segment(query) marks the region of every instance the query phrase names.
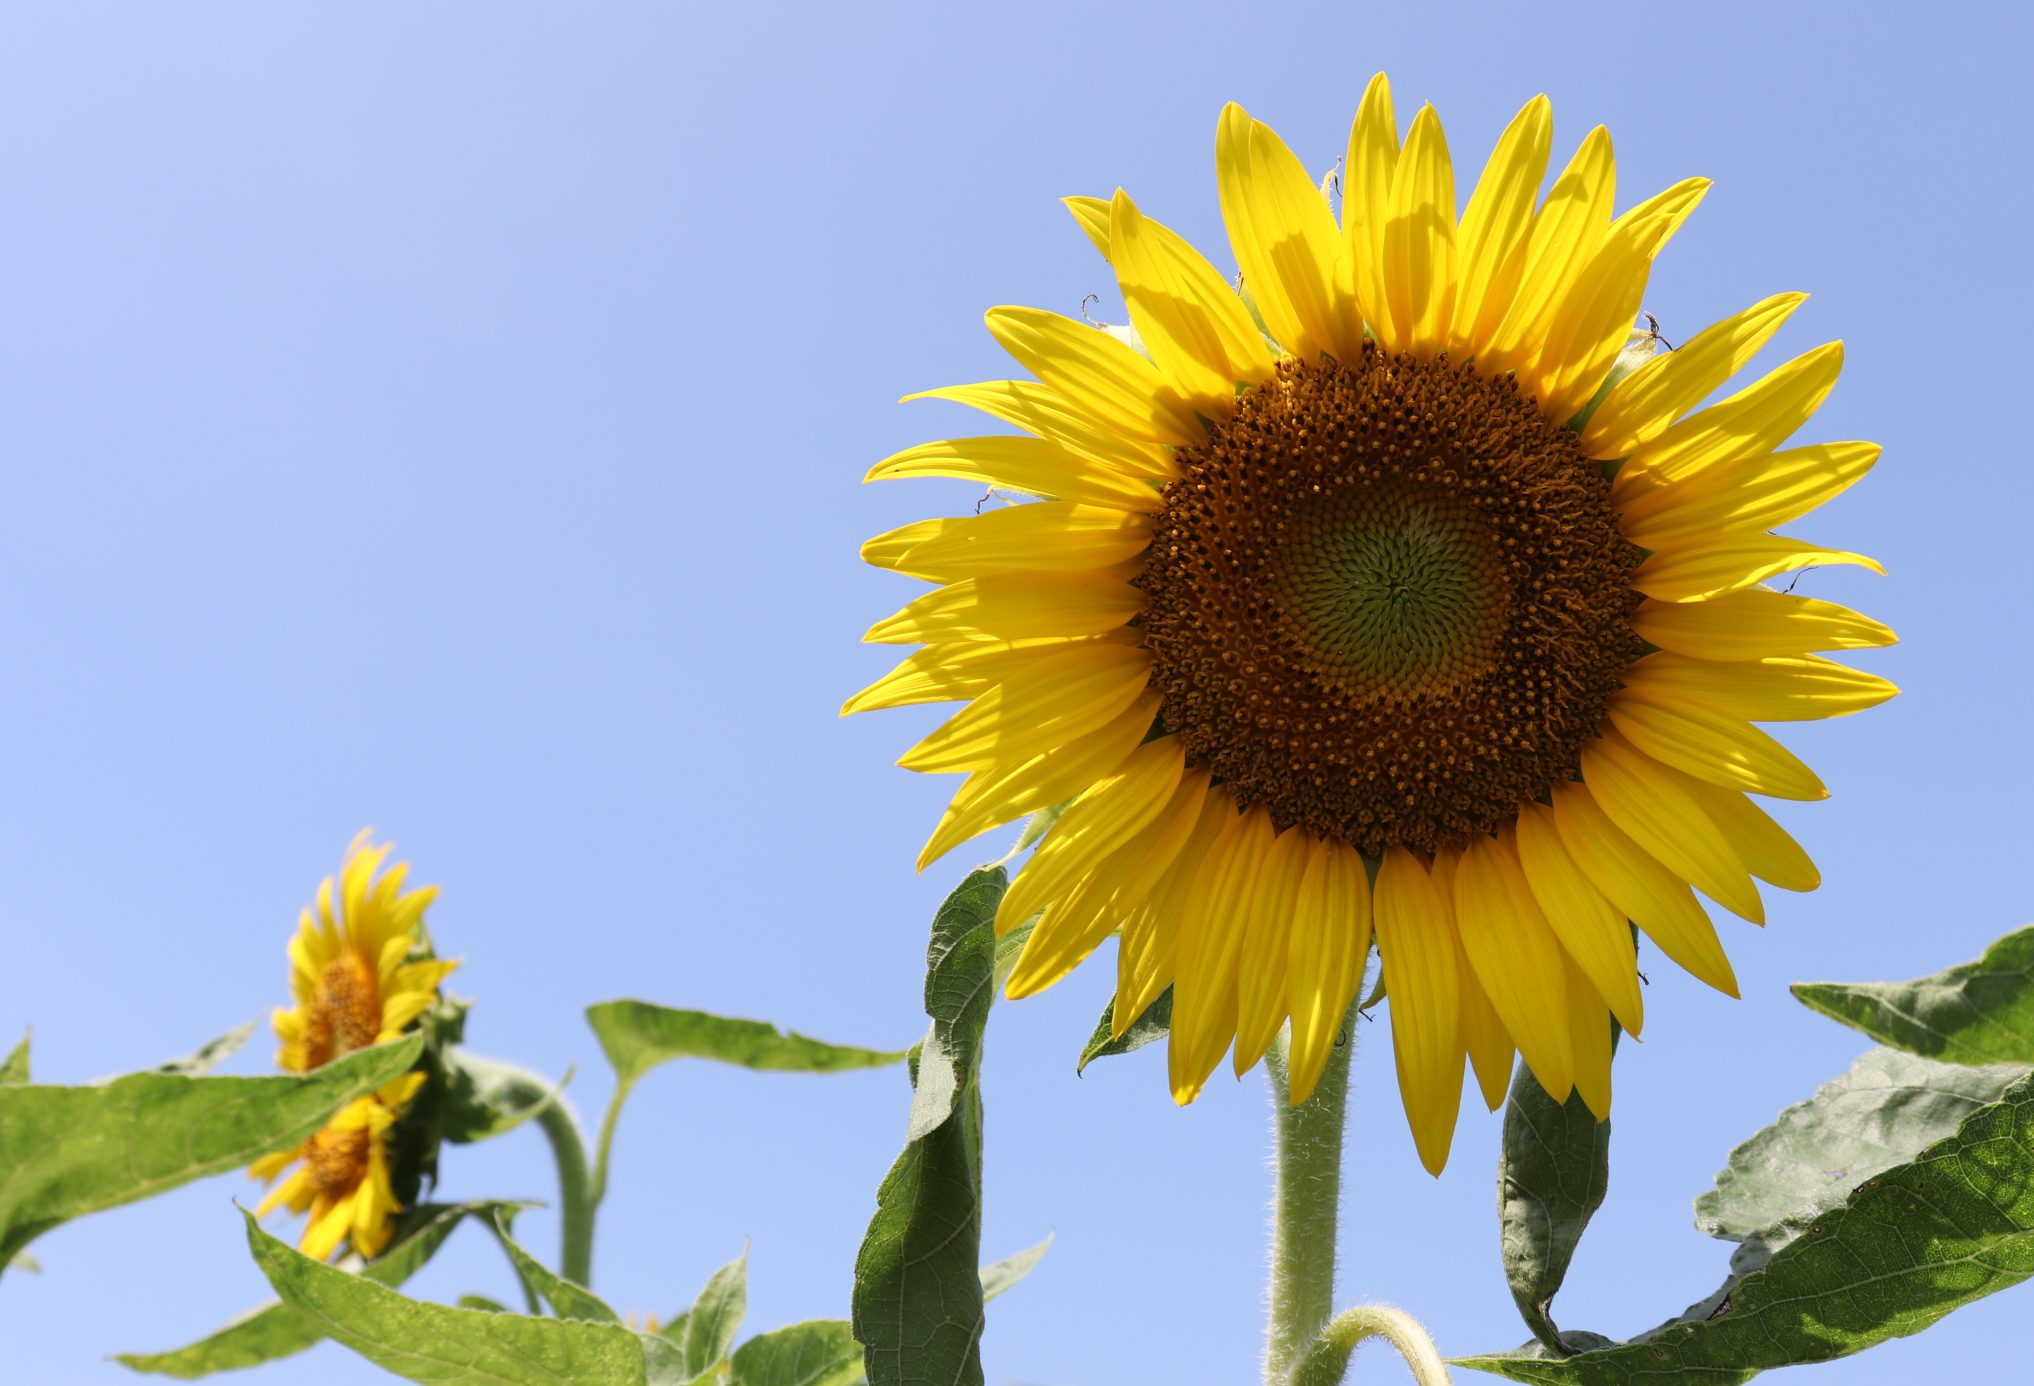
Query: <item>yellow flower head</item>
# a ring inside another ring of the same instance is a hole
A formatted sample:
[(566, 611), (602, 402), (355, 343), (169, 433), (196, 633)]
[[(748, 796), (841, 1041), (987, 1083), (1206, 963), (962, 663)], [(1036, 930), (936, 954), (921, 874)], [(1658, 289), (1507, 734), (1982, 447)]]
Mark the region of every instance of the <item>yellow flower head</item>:
[(299, 1167), (268, 1193), (256, 1212), (263, 1217), (278, 1206), (310, 1215), (299, 1243), (304, 1254), (323, 1261), (346, 1243), (362, 1257), (372, 1258), (386, 1248), (400, 1207), (392, 1186), (387, 1149), (387, 1133), (426, 1079), (423, 1072), (411, 1072), (386, 1084), (376, 1093), (352, 1101), (300, 1147), (266, 1156), (250, 1167), (250, 1175), (271, 1183), (294, 1163)]
[(923, 647), (844, 710), (952, 700), (967, 705), (901, 758), (908, 769), (966, 774), (920, 863), (1022, 814), (1072, 800), (1004, 897), (998, 930), (1038, 920), (1007, 986), (1015, 997), (1045, 988), (1118, 933), (1116, 1023), (1124, 1027), (1171, 986), (1170, 1083), (1189, 1102), (1227, 1051), (1243, 1072), (1289, 1022), (1292, 1100), (1314, 1088), (1375, 940), (1385, 974), (1403, 1099), (1423, 1163), (1439, 1172), (1455, 1126), (1466, 1057), (1494, 1110), (1518, 1052), (1547, 1091), (1609, 1111), (1611, 1022), (1643, 1023), (1629, 920), (1693, 975), (1732, 995), (1736, 979), (1696, 892), (1762, 923), (1756, 878), (1790, 891), (1814, 888), (1816, 868), (1748, 795), (1821, 799), (1821, 781), (1753, 722), (1831, 717), (1878, 704), (1896, 690), (1817, 653), (1893, 643), (1889, 629), (1844, 607), (1762, 585), (1808, 565), (1876, 563), (1772, 532), (1856, 482), (1880, 451), (1857, 441), (1783, 448), (1836, 382), (1841, 344), (1818, 346), (1704, 408), (1803, 300), (1777, 294), (1665, 351), (1635, 329), (1652, 260), (1708, 189), (1693, 178), (1616, 215), (1611, 143), (1597, 127), (1541, 196), (1553, 141), (1550, 103), (1535, 97), (1508, 126), (1459, 215), (1453, 166), (1436, 113), (1423, 107), (1403, 137), (1382, 75), (1364, 93), (1341, 170), (1339, 207), (1271, 130), (1232, 104), (1217, 125), (1217, 189), (1241, 288), (1123, 193), (1067, 203), (1117, 276), (1131, 330), (1110, 332), (1034, 308), (992, 308), (987, 327), (1030, 377), (929, 390), (1022, 430), (907, 448), (869, 475), (958, 477), (1040, 498), (978, 515), (908, 524), (865, 545), (868, 562), (937, 584), (866, 638)]
[(375, 880), (393, 845), (374, 846), (366, 829), (350, 845), (337, 885), (330, 876), (320, 883), (314, 909), (305, 909), (289, 948), (294, 1007), (275, 1014), (273, 1025), (282, 1042), (277, 1061), (286, 1069), (302, 1073), (355, 1050), (397, 1037), (434, 1003), (439, 983), (457, 964), (433, 959), (407, 961), (420, 941), (424, 911), (437, 895), (436, 886), (403, 892), (408, 866), (400, 861)]

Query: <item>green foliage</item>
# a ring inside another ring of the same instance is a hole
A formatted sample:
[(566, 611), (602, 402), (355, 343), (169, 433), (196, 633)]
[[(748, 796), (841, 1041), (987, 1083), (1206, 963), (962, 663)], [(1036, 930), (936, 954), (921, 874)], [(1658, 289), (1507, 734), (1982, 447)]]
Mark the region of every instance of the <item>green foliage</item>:
[(262, 1231), (250, 1215), (246, 1220), (250, 1250), (284, 1303), (322, 1324), (330, 1336), (395, 1375), (419, 1383), (486, 1383), (490, 1386), (557, 1386), (561, 1382), (601, 1383), (605, 1386), (678, 1386), (689, 1379), (679, 1373), (671, 1345), (653, 1335), (640, 1335), (616, 1323), (530, 1317), (488, 1309), (458, 1308), (412, 1300), (367, 1279), (308, 1258)]
[(163, 1072), (136, 1073), (87, 1087), (0, 1085), (0, 1266), (39, 1234), (72, 1218), (154, 1195), (195, 1179), (237, 1167), (308, 1138), (340, 1106), (405, 1072), (416, 1059), (421, 1041), (413, 1037), (356, 1052), (306, 1075), (255, 1078), (194, 1076)]
[(22, 1038), (0, 1063), (0, 1086), (24, 1085), (30, 1081), (30, 1035), (25, 1032)]
[(740, 1258), (714, 1271), (690, 1308), (674, 1317), (660, 1332), (678, 1346), (684, 1369), (696, 1374), (709, 1371), (727, 1359), (732, 1350), (747, 1307), (746, 1274), (746, 1250)]
[(208, 1042), (190, 1054), (167, 1060), (147, 1072), (188, 1076), (198, 1076), (208, 1073), (221, 1061), (243, 1047), (254, 1031), (257, 1022), (250, 1021)]
[(511, 1313), (506, 1306), (490, 1298), (475, 1294), (465, 1294), (458, 1297), (456, 1303), (459, 1307), (497, 1313)]
[(979, 1276), (984, 1303), (994, 1299), (1012, 1287), (1030, 1273), (1052, 1245), (1053, 1236), (1049, 1234), (1043, 1241), (981, 1269)]
[(1166, 1037), (1169, 1032), (1172, 1006), (1172, 990), (1169, 985), (1154, 1002), (1117, 1038), (1114, 1034), (1114, 999), (1107, 1003), (1077, 1062), (1077, 1075), (1095, 1058), (1127, 1054)]
[(847, 1321), (828, 1320), (801, 1323), (752, 1338), (733, 1354), (729, 1386), (856, 1386), (863, 1381), (863, 1351)]
[(1894, 1048), (1931, 1058), (1971, 1065), (1998, 1063), (2034, 1064), (2034, 925), (2014, 931), (1997, 940), (1980, 959), (1912, 982), (1855, 984), (1807, 983), (1794, 985), (1793, 993), (1801, 1002)]
[[(301, 1352), (326, 1337), (318, 1322), (278, 1300), (257, 1307), (218, 1331), (181, 1348), (161, 1353), (119, 1355), (116, 1360), (138, 1371), (193, 1380), (217, 1372), (254, 1366)], [(491, 1219), (497, 1211), (517, 1206), (489, 1200), (456, 1204), (422, 1205), (407, 1213), (385, 1253), (357, 1272), (375, 1283), (393, 1288), (400, 1285), (424, 1265), (456, 1227), (469, 1215)]]
[(1590, 1334), (1564, 1337), (1551, 1318), (1551, 1302), (1563, 1281), (1582, 1233), (1606, 1195), (1610, 1122), (1598, 1122), (1577, 1094), (1562, 1103), (1549, 1096), (1522, 1062), (1513, 1076), (1506, 1107), (1498, 1176), (1501, 1251), (1506, 1277), (1518, 1309), (1536, 1339), (1557, 1353), (1607, 1341)]
[(1465, 1359), (1461, 1364), (1540, 1386), (1633, 1386), (1678, 1380), (1736, 1384), (1772, 1367), (1829, 1360), (1921, 1331), (1955, 1308), (2034, 1276), (2034, 1077), (2022, 1077), (1997, 1102), (1977, 1109), (1944, 1141), (1860, 1184), (1843, 1204), (1814, 1221), (1759, 1269), (1741, 1280), (1703, 1317), (1670, 1323), (1635, 1341), (1558, 1360), (1498, 1356)]
[(984, 1327), (983, 1286), (978, 1267), (981, 1221), (982, 1108), (978, 1085), (981, 1045), (993, 993), (997, 950), (992, 923), (1009, 879), (1000, 866), (975, 870), (949, 895), (934, 918), (927, 958), (925, 1007), (932, 1024), (919, 1050), (905, 1148), (884, 1179), (856, 1263), (852, 1323), (854, 1336), (865, 1345), (865, 1365), (871, 1386), (983, 1386), (978, 1344)]
[(508, 1133), (559, 1099), (571, 1076), (570, 1072), (555, 1085), (517, 1065), (480, 1056), (464, 1049), (450, 1049), (445, 1056), (448, 1086), (440, 1117), (443, 1140), (457, 1144), (473, 1143)]
[(558, 1317), (597, 1322), (621, 1323), (620, 1316), (602, 1300), (584, 1287), (550, 1270), (517, 1243), (511, 1233), (507, 1217), (498, 1210), (491, 1222), (492, 1228), (515, 1268), (527, 1292), (541, 1298)]

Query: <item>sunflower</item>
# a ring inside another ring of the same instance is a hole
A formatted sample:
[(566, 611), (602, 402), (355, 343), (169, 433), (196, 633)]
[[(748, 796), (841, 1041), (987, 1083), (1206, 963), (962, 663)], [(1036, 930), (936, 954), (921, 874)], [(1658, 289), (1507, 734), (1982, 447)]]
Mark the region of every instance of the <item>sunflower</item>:
[(423, 1072), (410, 1072), (390, 1082), (373, 1094), (351, 1101), (309, 1139), (296, 1148), (268, 1155), (250, 1167), (250, 1175), (271, 1183), (293, 1163), (301, 1166), (262, 1200), (256, 1216), (264, 1216), (279, 1206), (310, 1215), (299, 1243), (304, 1254), (323, 1261), (346, 1241), (361, 1257), (372, 1258), (386, 1248), (401, 1204), (394, 1194), (388, 1155), (388, 1133), (427, 1077)]
[[(305, 908), (289, 948), (294, 1008), (276, 1013), (272, 1022), (281, 1042), (277, 1062), (288, 1071), (307, 1072), (355, 1050), (396, 1038), (410, 1028), (438, 999), (440, 982), (457, 964), (432, 958), (423, 931), (423, 913), (437, 894), (435, 886), (403, 892), (408, 866), (399, 862), (375, 879), (393, 846), (375, 846), (365, 830), (350, 845), (338, 880), (323, 879), (313, 908)], [(300, 1243), (305, 1253), (323, 1260), (345, 1240), (362, 1256), (372, 1257), (384, 1249), (400, 1206), (390, 1174), (387, 1135), (428, 1077), (416, 1070), (349, 1104), (300, 1147), (266, 1156), (250, 1167), (250, 1175), (271, 1183), (294, 1162), (303, 1164), (260, 1205), (261, 1216), (279, 1206), (311, 1214)]]
[(966, 773), (919, 865), (997, 823), (1071, 800), (1002, 900), (1000, 932), (1037, 917), (1007, 988), (1016, 997), (1050, 986), (1116, 933), (1118, 1031), (1172, 988), (1169, 1077), (1176, 1101), (1191, 1102), (1226, 1051), (1243, 1073), (1289, 1022), (1290, 1099), (1312, 1092), (1377, 943), (1405, 1109), (1423, 1164), (1441, 1170), (1456, 1122), (1466, 1058), (1491, 1109), (1502, 1101), (1516, 1052), (1548, 1092), (1609, 1111), (1612, 1018), (1636, 1034), (1643, 1021), (1632, 928), (1705, 983), (1735, 996), (1733, 970), (1696, 893), (1763, 923), (1757, 880), (1798, 892), (1819, 883), (1806, 853), (1749, 797), (1826, 798), (1817, 776), (1753, 722), (1833, 717), (1883, 702), (1895, 688), (1817, 653), (1893, 643), (1889, 629), (1844, 607), (1763, 584), (1809, 565), (1877, 563), (1771, 532), (1856, 482), (1880, 450), (1855, 441), (1782, 448), (1835, 384), (1842, 346), (1821, 345), (1704, 408), (1804, 298), (1772, 296), (1666, 352), (1635, 328), (1651, 262), (1708, 189), (1691, 178), (1615, 216), (1611, 140), (1595, 128), (1544, 195), (1552, 111), (1538, 96), (1508, 125), (1460, 216), (1441, 122), (1423, 107), (1402, 141), (1382, 74), (1365, 91), (1341, 170), (1340, 212), (1271, 129), (1231, 104), (1218, 125), (1215, 170), (1238, 286), (1122, 192), (1067, 204), (1116, 273), (1131, 328), (1106, 330), (1028, 307), (990, 309), (988, 330), (1031, 377), (927, 390), (1023, 430), (907, 448), (868, 475), (957, 477), (1037, 498), (986, 513), (910, 524), (867, 543), (868, 562), (939, 585), (867, 633), (872, 643), (924, 645), (843, 709), (966, 701), (899, 761), (911, 770)]

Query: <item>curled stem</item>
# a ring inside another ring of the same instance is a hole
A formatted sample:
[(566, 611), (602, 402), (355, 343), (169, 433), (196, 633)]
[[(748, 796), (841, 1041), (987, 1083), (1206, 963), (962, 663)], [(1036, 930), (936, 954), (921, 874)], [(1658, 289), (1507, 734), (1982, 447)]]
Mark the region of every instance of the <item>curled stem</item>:
[(534, 1118), (549, 1142), (559, 1174), (562, 1242), (558, 1273), (582, 1287), (590, 1287), (595, 1208), (598, 1202), (590, 1181), (584, 1139), (576, 1114), (557, 1088), (527, 1071), (515, 1071), (508, 1080), (508, 1091), (525, 1105), (534, 1105)]
[(1382, 1337), (1403, 1357), (1419, 1386), (1450, 1386), (1451, 1379), (1444, 1362), (1422, 1324), (1404, 1311), (1382, 1304), (1365, 1304), (1343, 1311), (1330, 1322), (1291, 1376), (1291, 1386), (1338, 1386), (1343, 1381), (1354, 1350), (1364, 1339)]

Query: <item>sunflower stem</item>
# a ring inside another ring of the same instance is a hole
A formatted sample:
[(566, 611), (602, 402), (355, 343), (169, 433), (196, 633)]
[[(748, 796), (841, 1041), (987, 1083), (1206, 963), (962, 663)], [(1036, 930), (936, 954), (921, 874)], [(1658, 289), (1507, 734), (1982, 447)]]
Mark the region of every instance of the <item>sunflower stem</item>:
[(1291, 1386), (1340, 1386), (1356, 1345), (1371, 1337), (1383, 1337), (1403, 1358), (1419, 1386), (1450, 1386), (1451, 1378), (1434, 1344), (1422, 1325), (1403, 1311), (1387, 1305), (1372, 1304), (1353, 1307), (1334, 1318), (1291, 1377)]
[(559, 1274), (580, 1286), (590, 1288), (595, 1207), (583, 1135), (576, 1117), (561, 1097), (542, 1106), (535, 1116), (551, 1145), (559, 1176), (562, 1234)]
[(1333, 1312), (1342, 1150), (1354, 1032), (1354, 1012), (1343, 1021), (1343, 1040), (1332, 1050), (1312, 1095), (1299, 1106), (1290, 1105), (1286, 1033), (1282, 1033), (1264, 1059), (1274, 1096), (1275, 1180), (1268, 1297), (1270, 1304), (1264, 1377), (1266, 1386), (1291, 1386), (1295, 1370), (1328, 1326)]

